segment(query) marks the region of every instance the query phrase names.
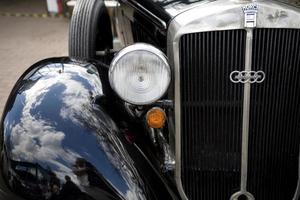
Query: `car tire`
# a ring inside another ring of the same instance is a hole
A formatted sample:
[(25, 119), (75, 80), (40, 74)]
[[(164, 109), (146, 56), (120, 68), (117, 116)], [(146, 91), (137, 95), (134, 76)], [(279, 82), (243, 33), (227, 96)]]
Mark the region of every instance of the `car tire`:
[(106, 8), (103, 0), (77, 0), (73, 13), (70, 24), (69, 39), (69, 56), (73, 58), (86, 60), (87, 59), (95, 58), (96, 54), (96, 51), (102, 51), (106, 49), (111, 49), (113, 45), (113, 39), (112, 35), (110, 19)]

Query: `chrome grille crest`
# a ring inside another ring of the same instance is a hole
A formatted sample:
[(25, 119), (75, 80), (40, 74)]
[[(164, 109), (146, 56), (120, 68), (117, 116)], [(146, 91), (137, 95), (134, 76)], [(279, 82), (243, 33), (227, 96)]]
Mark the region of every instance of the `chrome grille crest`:
[(265, 73), (262, 71), (234, 71), (230, 74), (230, 78), (231, 82), (236, 83), (262, 83), (265, 79)]

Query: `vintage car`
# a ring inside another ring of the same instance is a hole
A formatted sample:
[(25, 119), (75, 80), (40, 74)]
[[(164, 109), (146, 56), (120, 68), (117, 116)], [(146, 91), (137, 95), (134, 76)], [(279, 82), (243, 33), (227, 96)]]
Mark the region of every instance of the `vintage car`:
[(1, 122), (1, 163), (0, 199), (77, 200), (166, 200), (170, 199), (213, 200), (298, 200), (300, 192), (299, 164), (300, 132), (300, 10), (297, 2), (285, 2), (261, 0), (120, 0), (108, 9), (103, 0), (77, 0), (70, 26), (69, 57), (46, 59), (31, 66), (17, 82), (8, 99)]

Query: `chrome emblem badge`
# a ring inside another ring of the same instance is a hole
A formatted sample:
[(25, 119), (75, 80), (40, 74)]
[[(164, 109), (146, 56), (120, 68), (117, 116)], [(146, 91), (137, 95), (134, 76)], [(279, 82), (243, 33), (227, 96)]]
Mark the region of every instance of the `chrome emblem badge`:
[(230, 78), (231, 82), (236, 83), (262, 83), (265, 79), (265, 73), (262, 71), (234, 71), (230, 74)]
[(243, 11), (245, 16), (244, 21), (245, 19), (245, 27), (248, 28), (255, 28), (257, 23), (257, 19), (258, 5), (256, 4), (250, 4), (248, 5), (247, 5), (243, 7), (242, 8)]

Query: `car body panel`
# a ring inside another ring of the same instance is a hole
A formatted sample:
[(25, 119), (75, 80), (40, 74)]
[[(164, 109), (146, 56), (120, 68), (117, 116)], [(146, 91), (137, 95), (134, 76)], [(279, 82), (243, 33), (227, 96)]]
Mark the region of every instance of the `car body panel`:
[[(15, 194), (31, 199), (82, 199), (158, 199), (148, 182), (152, 181), (164, 191), (161, 195), (165, 198), (171, 198), (160, 179), (134, 145), (127, 142), (117, 124), (108, 113), (110, 108), (106, 107), (108, 101), (114, 102), (109, 97), (110, 88), (105, 78), (108, 69), (84, 62), (72, 61), (67, 58), (58, 58), (56, 59), (49, 59), (36, 64), (32, 67), (19, 79), (10, 96), (4, 112), (1, 127), (4, 145), (3, 150), (3, 168), (5, 180)], [(146, 173), (154, 178), (145, 177), (141, 172)]]
[(156, 1), (152, 0), (145, 0), (141, 1), (131, 0), (119, 0), (120, 5), (117, 7), (116, 12), (117, 27), (116, 27), (119, 39), (120, 39), (124, 47), (137, 42), (142, 42), (152, 44), (166, 53), (167, 49), (167, 29), (173, 18), (182, 13), (197, 6), (207, 3), (211, 2), (211, 0), (198, 1), (186, 0), (163, 1), (163, 0)]

